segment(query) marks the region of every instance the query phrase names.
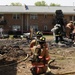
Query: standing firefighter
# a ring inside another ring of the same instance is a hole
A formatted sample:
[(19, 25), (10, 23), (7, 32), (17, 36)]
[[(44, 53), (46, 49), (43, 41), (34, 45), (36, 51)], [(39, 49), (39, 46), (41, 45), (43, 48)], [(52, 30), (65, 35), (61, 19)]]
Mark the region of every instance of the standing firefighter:
[(40, 37), (39, 42), (40, 43), (36, 46), (35, 47), (35, 48), (31, 62), (32, 66), (31, 71), (33, 75), (38, 75), (44, 73), (46, 73), (48, 71), (49, 74), (50, 70), (48, 67), (48, 62), (50, 59), (48, 51), (48, 48), (46, 42), (46, 38), (44, 37)]
[(72, 28), (74, 28), (72, 32), (72, 36), (73, 36), (72, 40), (73, 40), (75, 46), (75, 21), (74, 23), (74, 27)]
[(55, 43), (59, 43), (57, 42), (61, 41), (59, 42), (63, 41), (62, 30), (61, 29), (61, 25), (59, 24), (57, 24), (54, 26), (55, 27), (50, 30), (54, 33), (53, 34)]
[(72, 33), (74, 28), (73, 21), (70, 21), (66, 26), (66, 36), (67, 38), (72, 39)]
[(54, 28), (51, 30), (53, 33), (55, 43), (57, 43), (63, 41), (64, 41), (63, 38), (64, 36), (65, 38), (65, 25), (67, 21), (64, 19), (64, 15), (62, 11), (63, 10), (56, 10), (55, 15), (55, 19), (54, 17), (53, 22)]

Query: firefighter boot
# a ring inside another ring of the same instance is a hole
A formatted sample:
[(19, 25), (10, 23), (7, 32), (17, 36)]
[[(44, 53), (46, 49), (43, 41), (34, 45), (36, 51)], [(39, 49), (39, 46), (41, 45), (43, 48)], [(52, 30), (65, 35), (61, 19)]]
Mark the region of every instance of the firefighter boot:
[(32, 67), (30, 70), (32, 74), (33, 75), (40, 75), (36, 73), (36, 67)]

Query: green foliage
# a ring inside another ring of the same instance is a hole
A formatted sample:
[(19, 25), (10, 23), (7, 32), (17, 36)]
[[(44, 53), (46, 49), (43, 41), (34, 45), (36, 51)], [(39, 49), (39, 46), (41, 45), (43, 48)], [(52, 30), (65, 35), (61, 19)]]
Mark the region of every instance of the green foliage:
[(12, 6), (22, 6), (22, 4), (20, 3), (11, 3)]
[(60, 6), (60, 4), (51, 3), (50, 6)]
[(37, 6), (47, 6), (46, 2), (44, 1), (38, 1), (34, 4)]
[[(36, 3), (35, 1), (35, 6), (48, 6), (45, 1), (37, 1)], [(60, 4), (50, 3), (50, 6), (60, 6)]]

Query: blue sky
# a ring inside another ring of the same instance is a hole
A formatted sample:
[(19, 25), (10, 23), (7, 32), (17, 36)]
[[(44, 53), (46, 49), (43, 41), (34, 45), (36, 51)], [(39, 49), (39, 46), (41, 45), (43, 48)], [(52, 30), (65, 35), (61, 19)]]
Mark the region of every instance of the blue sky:
[(22, 5), (26, 4), (27, 5), (34, 5), (36, 3), (34, 2), (41, 1), (45, 1), (46, 3), (46, 4), (50, 5), (50, 3), (54, 3), (59, 4), (62, 6), (75, 6), (75, 0), (0, 0), (0, 5), (10, 5), (13, 1), (14, 3), (18, 2), (22, 4)]

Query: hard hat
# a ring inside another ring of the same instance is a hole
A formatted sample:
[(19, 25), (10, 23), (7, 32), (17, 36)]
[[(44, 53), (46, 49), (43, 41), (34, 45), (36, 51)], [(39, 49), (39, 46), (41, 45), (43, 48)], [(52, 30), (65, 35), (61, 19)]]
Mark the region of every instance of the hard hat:
[(37, 31), (36, 35), (38, 36), (36, 37), (40, 37), (44, 34), (41, 33), (43, 32)]
[(40, 36), (39, 42), (45, 43), (46, 42), (46, 38), (42, 36), (41, 38)]

